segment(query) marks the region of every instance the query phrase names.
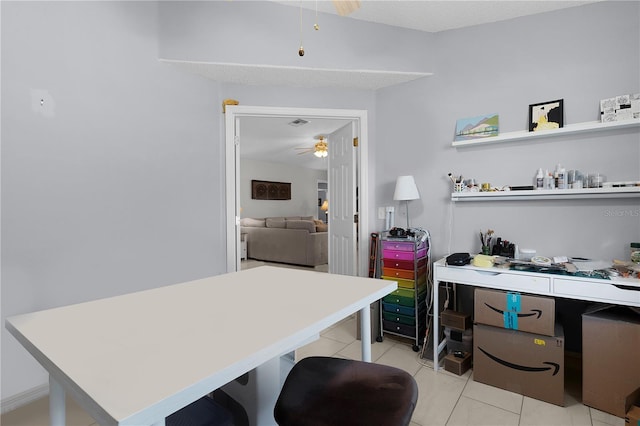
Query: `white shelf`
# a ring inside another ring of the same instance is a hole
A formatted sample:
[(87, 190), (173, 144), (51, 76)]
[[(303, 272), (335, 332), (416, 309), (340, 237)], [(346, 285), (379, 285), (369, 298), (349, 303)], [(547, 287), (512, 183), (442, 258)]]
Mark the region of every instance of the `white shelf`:
[(602, 198), (631, 198), (640, 197), (640, 186), (635, 186), (631, 187), (605, 188), (566, 189), (564, 190), (557, 189), (551, 190), (529, 190), (507, 191), (483, 192), (473, 192), (451, 193), (451, 200), (455, 202), (462, 201), (502, 201), (525, 200), (546, 200), (569, 199)]
[(580, 123), (569, 125), (558, 129), (535, 132), (522, 131), (501, 133), (498, 136), (451, 142), (453, 147), (464, 147), (506, 142), (533, 139), (545, 138), (590, 132), (606, 131), (610, 130), (640, 127), (640, 119), (633, 119), (629, 120), (610, 122), (604, 122), (596, 121)]

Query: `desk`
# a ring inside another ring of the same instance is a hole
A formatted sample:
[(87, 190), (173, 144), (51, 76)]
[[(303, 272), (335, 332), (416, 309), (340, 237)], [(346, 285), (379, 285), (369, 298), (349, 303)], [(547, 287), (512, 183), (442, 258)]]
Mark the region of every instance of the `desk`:
[(6, 327), (48, 372), (50, 377), (50, 412), (52, 425), (65, 424), (65, 393), (71, 394), (78, 403), (101, 424), (116, 425), (164, 424), (165, 417), (236, 378), (254, 369), (278, 369), (278, 373), (258, 375), (272, 378), (268, 384), (260, 385), (264, 393), (257, 402), (259, 409), (251, 424), (273, 424), (273, 408), (280, 389), (279, 363), (273, 361), (319, 335), (322, 330), (357, 311), (361, 311), (363, 359), (370, 362), (370, 304), (396, 289), (396, 282), (266, 266), (135, 293), (12, 317), (6, 319)]
[(614, 280), (608, 280), (567, 275), (521, 271), (493, 267), (489, 268), (474, 267), (470, 265), (464, 266), (447, 266), (444, 258), (434, 262), (434, 308), (433, 327), (434, 343), (433, 347), (434, 365), (434, 370), (438, 370), (439, 366), (437, 361), (440, 352), (444, 349), (445, 341), (439, 342), (439, 298), (438, 291), (440, 283), (447, 282), (462, 284), (478, 287), (482, 287), (571, 299), (640, 307), (640, 279), (619, 278)]

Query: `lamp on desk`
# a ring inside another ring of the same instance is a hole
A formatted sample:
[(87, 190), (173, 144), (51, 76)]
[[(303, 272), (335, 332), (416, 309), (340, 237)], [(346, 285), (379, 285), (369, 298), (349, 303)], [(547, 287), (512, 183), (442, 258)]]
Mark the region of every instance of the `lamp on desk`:
[(406, 205), (407, 229), (409, 229), (409, 217), (408, 204), (410, 200), (421, 199), (413, 176), (409, 175), (410, 176), (400, 176), (397, 178), (394, 195), (393, 199), (399, 201), (405, 201)]

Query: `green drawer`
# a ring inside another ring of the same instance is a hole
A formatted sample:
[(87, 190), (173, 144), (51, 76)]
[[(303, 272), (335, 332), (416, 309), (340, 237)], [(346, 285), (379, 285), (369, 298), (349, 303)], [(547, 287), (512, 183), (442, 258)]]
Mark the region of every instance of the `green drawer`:
[(383, 311), (383, 318), (388, 321), (395, 323), (403, 324), (408, 325), (415, 325), (415, 317), (411, 316), (404, 315)]
[[(399, 288), (383, 298), (383, 301), (388, 303), (405, 306), (415, 307), (415, 301), (414, 299), (415, 289)], [(418, 288), (418, 299), (424, 298), (424, 293), (426, 289), (426, 285)]]

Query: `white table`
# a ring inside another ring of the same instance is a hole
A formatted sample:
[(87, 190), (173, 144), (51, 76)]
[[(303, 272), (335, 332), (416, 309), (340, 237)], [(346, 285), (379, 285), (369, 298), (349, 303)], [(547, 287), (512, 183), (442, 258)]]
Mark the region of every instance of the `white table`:
[(257, 368), (265, 370), (257, 376), (267, 382), (260, 385), (261, 396), (253, 424), (273, 424), (273, 406), (280, 390), (279, 364), (275, 360), (317, 336), (322, 330), (357, 311), (361, 312), (363, 360), (370, 361), (370, 304), (393, 291), (398, 285), (392, 281), (336, 275), (310, 271), (270, 267), (261, 267), (160, 288), (12, 317), (6, 320), (6, 327), (49, 373), (51, 425), (65, 424), (65, 393), (71, 394), (78, 403), (101, 424), (128, 425), (163, 424), (165, 417), (243, 374)]
[[(620, 278), (609, 280), (557, 274), (513, 270), (494, 267), (488, 268), (476, 267), (471, 265), (463, 266), (447, 266), (444, 258), (434, 262), (434, 283), (433, 296), (435, 309), (433, 319), (434, 340), (433, 351), (434, 360), (438, 360), (438, 356), (444, 349), (446, 341), (439, 342), (439, 294), (438, 290), (440, 283), (447, 282), (489, 288), (571, 299), (640, 307), (640, 279)], [(438, 371), (439, 363), (434, 361), (434, 370)]]

